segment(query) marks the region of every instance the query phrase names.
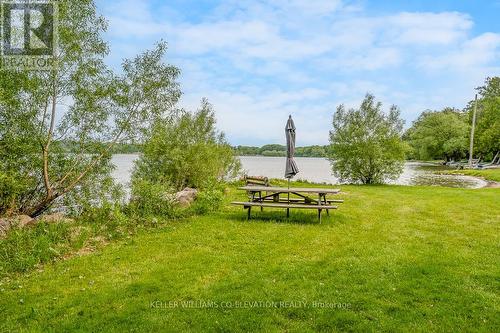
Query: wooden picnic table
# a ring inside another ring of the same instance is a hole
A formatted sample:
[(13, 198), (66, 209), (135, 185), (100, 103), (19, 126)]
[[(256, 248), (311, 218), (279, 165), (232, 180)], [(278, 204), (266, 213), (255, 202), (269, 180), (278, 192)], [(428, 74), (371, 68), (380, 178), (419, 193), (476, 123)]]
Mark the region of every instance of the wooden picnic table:
[[(263, 207), (280, 208), (285, 208), (287, 211), (287, 217), (289, 217), (289, 211), (291, 208), (308, 209), (314, 209), (318, 210), (318, 218), (321, 223), (321, 211), (326, 209), (328, 216), (331, 209), (337, 209), (337, 207), (330, 204), (333, 203), (342, 203), (344, 200), (330, 200), (326, 198), (328, 194), (334, 195), (340, 193), (340, 189), (318, 188), (279, 187), (267, 186), (245, 186), (238, 189), (249, 192), (249, 202), (233, 202), (234, 205), (241, 205), (248, 210), (248, 220), (250, 217), (251, 208), (257, 206), (263, 210)], [(279, 196), (283, 194), (287, 194), (287, 199)], [(297, 197), (289, 198), (291, 193)], [(317, 195), (317, 199), (311, 196)]]
[(313, 188), (291, 187), (290, 188), (284, 187), (262, 186), (251, 186), (247, 186), (241, 187), (238, 189), (249, 191), (265, 191), (269, 192), (292, 193), (305, 193), (328, 194), (336, 194), (340, 193), (340, 189), (318, 188)]

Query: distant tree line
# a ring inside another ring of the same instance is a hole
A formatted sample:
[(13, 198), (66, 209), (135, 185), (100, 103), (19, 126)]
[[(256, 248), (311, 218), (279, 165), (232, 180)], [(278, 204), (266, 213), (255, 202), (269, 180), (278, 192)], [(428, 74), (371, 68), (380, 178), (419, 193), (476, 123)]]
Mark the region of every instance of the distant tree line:
[[(286, 146), (277, 144), (269, 144), (261, 147), (249, 146), (243, 146), (241, 145), (233, 147), (234, 153), (239, 156), (260, 156), (281, 157), (286, 156)], [(313, 145), (314, 146), (297, 147), (296, 150), (295, 156), (300, 157), (327, 157), (327, 146)], [(111, 150), (111, 154), (129, 154), (142, 153), (144, 150), (144, 144), (136, 143), (121, 143), (119, 144), (115, 144)], [(76, 144), (66, 143), (67, 151), (73, 151), (77, 149)]]
[[(236, 154), (240, 156), (265, 156), (282, 157), (286, 156), (286, 146), (277, 144), (269, 144), (261, 147), (249, 146), (237, 146), (233, 148)], [(313, 145), (314, 146), (296, 147), (295, 156), (298, 157), (327, 157), (327, 146)]]
[[(286, 156), (286, 146), (277, 144), (269, 144), (261, 147), (251, 146), (243, 146), (241, 145), (233, 147), (234, 153), (239, 156), (259, 156), (282, 157)], [(295, 156), (300, 157), (327, 157), (327, 146), (313, 145), (314, 146), (297, 147), (296, 150)], [(113, 147), (112, 152), (114, 154), (131, 154), (144, 152), (144, 144), (134, 143), (123, 143), (121, 144), (117, 144)]]

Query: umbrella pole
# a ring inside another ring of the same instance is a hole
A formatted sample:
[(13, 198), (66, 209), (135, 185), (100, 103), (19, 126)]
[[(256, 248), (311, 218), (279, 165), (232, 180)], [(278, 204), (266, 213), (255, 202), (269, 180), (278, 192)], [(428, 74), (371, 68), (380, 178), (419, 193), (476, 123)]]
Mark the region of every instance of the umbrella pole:
[[(290, 192), (288, 191), (288, 206), (290, 203)], [(290, 187), (290, 178), (288, 178), (288, 189), (289, 191)], [(287, 208), (287, 218), (289, 218), (289, 208)]]

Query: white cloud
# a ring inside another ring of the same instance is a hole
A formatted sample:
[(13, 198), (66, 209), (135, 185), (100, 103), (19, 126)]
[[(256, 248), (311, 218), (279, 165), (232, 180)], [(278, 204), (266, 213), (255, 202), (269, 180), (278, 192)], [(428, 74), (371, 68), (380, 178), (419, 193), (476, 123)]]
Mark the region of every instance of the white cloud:
[(340, 54), (340, 55), (328, 58), (323, 58), (318, 60), (318, 65), (324, 70), (360, 71), (370, 71), (397, 66), (402, 63), (402, 54), (399, 49), (391, 47), (391, 48), (386, 47), (384, 48), (374, 47), (366, 50), (349, 53)]
[[(284, 139), (284, 126), (289, 114), (292, 114), (299, 124), (300, 132), (298, 139), (298, 144), (306, 145), (316, 142), (324, 142), (327, 138), (331, 112), (332, 108), (329, 103), (317, 104), (311, 107), (304, 107), (303, 103), (313, 101), (326, 96), (330, 92), (317, 89), (310, 88), (302, 90), (288, 91), (277, 90), (255, 94), (251, 94), (243, 92), (231, 92), (216, 90), (210, 90), (204, 91), (210, 96), (210, 100), (217, 112), (218, 124), (228, 135), (229, 139), (235, 142), (253, 141), (282, 143)], [(184, 95), (180, 103), (188, 109), (196, 109), (202, 96), (195, 93)], [(317, 127), (319, 122), (321, 126)]]
[(270, 2), (276, 6), (289, 11), (298, 11), (303, 14), (314, 15), (319, 15), (323, 16), (326, 15), (331, 14), (336, 11), (341, 9), (343, 5), (341, 0), (275, 0)]
[(119, 0), (115, 1), (110, 1), (105, 3), (105, 15), (109, 22), (109, 33), (112, 37), (125, 38), (150, 36), (163, 33), (165, 30), (165, 24), (159, 23), (155, 19), (153, 10), (149, 0), (140, 1), (132, 0)]
[(453, 69), (459, 71), (467, 71), (476, 70), (496, 61), (500, 60), (500, 34), (496, 33), (485, 33), (474, 38), (465, 41), (454, 50), (440, 55), (429, 55), (422, 59), (421, 64), (424, 68), (431, 70), (448, 69)]
[(396, 41), (405, 44), (441, 44), (446, 45), (466, 37), (467, 32), (473, 25), (469, 16), (464, 14), (454, 12), (434, 13), (414, 13), (404, 12), (390, 17), (388, 24), (395, 33)]
[(103, 7), (110, 22), (110, 36), (115, 56), (131, 56), (135, 48), (140, 52), (144, 44), (149, 45), (162, 37), (169, 42), (169, 60), (181, 68), (183, 89), (186, 93), (182, 101), (183, 105), (191, 109), (196, 108), (201, 97), (207, 97), (216, 108), (220, 126), (236, 144), (246, 140), (281, 141), (283, 123), (289, 113), (293, 113), (302, 130), (300, 137), (304, 144), (326, 143), (331, 115), (338, 104), (344, 103), (349, 106), (358, 106), (365, 93), (371, 92), (387, 106), (391, 103), (399, 104), (409, 124), (422, 110), (450, 105), (460, 108), (486, 76), (500, 74), (500, 32), (473, 33), (472, 16), (456, 12), (404, 12), (389, 14), (375, 14), (365, 11), (359, 3), (334, 0), (225, 0), (197, 20), (181, 19), (189, 14), (175, 15), (175, 8), (168, 8), (169, 16), (158, 15), (150, 0), (106, 1)]

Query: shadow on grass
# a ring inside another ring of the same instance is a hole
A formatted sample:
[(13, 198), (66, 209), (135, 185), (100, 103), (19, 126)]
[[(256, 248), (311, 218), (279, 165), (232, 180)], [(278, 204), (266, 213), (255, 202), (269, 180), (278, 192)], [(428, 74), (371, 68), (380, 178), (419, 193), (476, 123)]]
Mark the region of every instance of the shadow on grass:
[[(225, 213), (225, 217), (235, 221), (249, 223), (263, 222), (295, 224), (314, 225), (320, 225), (317, 212), (315, 211), (304, 211), (290, 210), (290, 217), (287, 219), (286, 211), (268, 210), (260, 211), (260, 209), (253, 209), (249, 221), (247, 218), (247, 209), (241, 209), (241, 211), (232, 210)], [(322, 212), (321, 224), (331, 223), (339, 219), (337, 217), (334, 212), (330, 211), (330, 216), (327, 215), (326, 211)]]

